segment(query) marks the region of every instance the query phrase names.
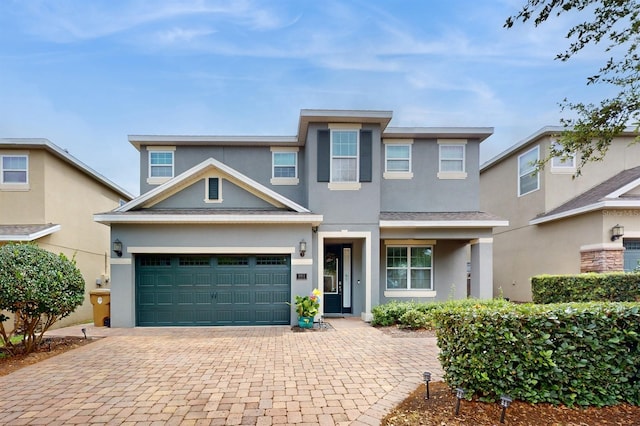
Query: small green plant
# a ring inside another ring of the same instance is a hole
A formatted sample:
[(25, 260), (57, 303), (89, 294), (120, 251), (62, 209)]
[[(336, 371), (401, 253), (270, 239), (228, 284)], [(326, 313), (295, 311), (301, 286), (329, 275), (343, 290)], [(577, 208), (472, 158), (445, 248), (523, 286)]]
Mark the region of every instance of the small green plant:
[(320, 295), (321, 293), (319, 289), (314, 289), (311, 295), (307, 296), (303, 296), (295, 295), (295, 309), (298, 317), (313, 317), (318, 314), (320, 303)]
[(424, 312), (422, 312), (416, 309), (411, 309), (407, 311), (400, 317), (398, 326), (399, 328), (416, 329), (420, 329), (433, 328), (433, 321), (431, 320), (431, 316)]

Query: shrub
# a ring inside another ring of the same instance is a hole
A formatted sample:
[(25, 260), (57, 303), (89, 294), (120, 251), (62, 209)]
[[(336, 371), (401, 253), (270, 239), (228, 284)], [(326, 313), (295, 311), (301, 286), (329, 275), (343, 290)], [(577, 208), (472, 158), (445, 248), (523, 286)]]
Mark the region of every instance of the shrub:
[(626, 302), (640, 301), (640, 273), (619, 273), (590, 273), (574, 275), (544, 275), (536, 276), (531, 279), (533, 299), (534, 303), (559, 303), (578, 302), (599, 301)]
[(445, 372), (445, 379), (450, 385), (465, 388), (470, 396), (476, 394), (481, 400), (497, 400), (501, 394), (508, 394), (514, 398), (534, 403), (546, 402), (554, 404), (603, 406), (627, 402), (640, 405), (640, 303), (609, 303), (601, 302), (578, 304), (489, 306), (463, 307), (450, 306), (435, 313), (438, 344), (441, 350), (440, 360)]
[(0, 335), (6, 350), (13, 352), (18, 349), (10, 338), (18, 334), (22, 335), (22, 349), (26, 354), (35, 350), (41, 342), (44, 334), (55, 322), (71, 314), (84, 300), (84, 280), (74, 261), (66, 258), (63, 254), (57, 255), (44, 250), (33, 244), (8, 244), (0, 247), (0, 310), (13, 312), (20, 327), (14, 329), (11, 333), (7, 333), (3, 323), (9, 318), (3, 315), (0, 319)]
[(416, 309), (410, 309), (403, 314), (399, 319), (398, 327), (402, 328), (415, 329), (433, 328), (432, 316), (420, 311)]

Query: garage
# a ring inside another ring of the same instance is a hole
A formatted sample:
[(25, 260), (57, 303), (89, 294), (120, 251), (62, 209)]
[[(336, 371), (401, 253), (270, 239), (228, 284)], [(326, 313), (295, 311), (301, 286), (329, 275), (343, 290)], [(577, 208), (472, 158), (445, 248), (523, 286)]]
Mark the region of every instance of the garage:
[(136, 268), (135, 305), (137, 326), (203, 326), (290, 325), (290, 310), (291, 266), (290, 255), (174, 255), (154, 254), (136, 256), (135, 264)]

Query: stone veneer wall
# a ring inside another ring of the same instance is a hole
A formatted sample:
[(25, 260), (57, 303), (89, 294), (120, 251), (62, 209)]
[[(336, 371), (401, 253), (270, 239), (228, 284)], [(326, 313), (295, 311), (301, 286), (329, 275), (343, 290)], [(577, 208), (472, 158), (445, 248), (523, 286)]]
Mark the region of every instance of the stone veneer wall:
[(620, 247), (621, 248), (604, 248), (584, 250), (580, 252), (580, 273), (591, 272), (607, 272), (624, 271), (624, 248)]

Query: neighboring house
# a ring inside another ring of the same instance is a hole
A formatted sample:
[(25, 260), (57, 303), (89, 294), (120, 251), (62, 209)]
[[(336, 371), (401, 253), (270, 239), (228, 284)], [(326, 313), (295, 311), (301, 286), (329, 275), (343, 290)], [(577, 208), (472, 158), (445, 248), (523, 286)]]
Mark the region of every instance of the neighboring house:
[(73, 314), (57, 323), (54, 328), (92, 320), (92, 306), (89, 299), (89, 292), (96, 288), (98, 279), (103, 286), (107, 284), (109, 273), (110, 244), (108, 227), (95, 222), (92, 217), (95, 212), (112, 209), (132, 198), (129, 193), (46, 139), (0, 138), (0, 245), (10, 242), (33, 242), (42, 248), (57, 254), (63, 253), (70, 259), (74, 258), (85, 280), (85, 301)]
[(536, 173), (533, 162), (547, 157), (556, 136), (565, 128), (559, 127), (546, 127), (482, 165), (480, 170), (481, 206), (509, 219), (509, 226), (494, 230), (494, 295), (501, 294), (516, 301), (531, 301), (530, 277), (541, 274), (575, 274), (583, 272), (594, 272), (634, 270), (640, 258), (640, 144), (633, 144), (637, 134), (630, 129), (614, 140), (603, 160), (586, 164), (578, 177), (574, 177), (579, 158), (552, 158), (540, 173)]
[[(492, 229), (507, 223), (490, 213), (479, 212), (479, 144), (493, 133), (491, 128), (390, 128), (391, 111), (301, 110), (297, 136), (129, 136), (129, 141), (140, 151), (140, 197), (112, 211), (94, 216), (96, 221), (111, 225), (112, 239), (123, 246), (112, 258), (111, 325), (116, 326), (292, 324), (296, 316), (290, 304), (297, 295), (307, 295), (318, 286), (322, 291), (321, 315), (359, 316), (370, 321), (372, 307), (391, 300), (441, 301), (453, 298), (492, 297)], [(466, 287), (470, 268), (470, 289)]]

